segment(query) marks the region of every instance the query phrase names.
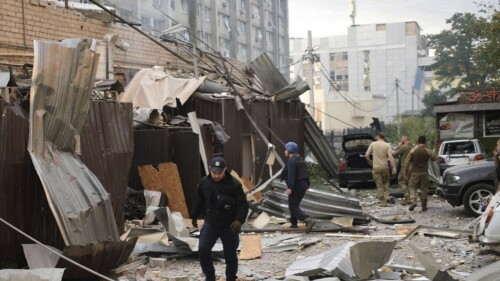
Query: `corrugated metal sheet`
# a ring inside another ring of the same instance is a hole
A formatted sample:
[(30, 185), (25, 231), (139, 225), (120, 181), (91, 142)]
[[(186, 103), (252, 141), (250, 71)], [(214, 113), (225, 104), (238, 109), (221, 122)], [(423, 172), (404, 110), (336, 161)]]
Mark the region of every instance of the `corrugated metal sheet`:
[[(171, 144), (174, 149), (172, 152), (172, 162), (176, 163), (180, 176), (186, 202), (190, 214), (194, 209), (197, 191), (197, 186), (201, 178), (205, 174), (200, 157), (199, 150), (192, 148), (198, 148), (198, 136), (189, 129), (175, 132), (171, 134)], [(202, 133), (205, 133), (209, 131), (202, 129)]]
[(156, 167), (160, 163), (165, 163), (171, 161), (171, 145), (169, 137), (170, 135), (168, 129), (149, 129), (145, 130), (133, 130), (134, 144), (134, 152), (132, 160), (132, 164), (130, 170), (128, 183), (131, 188), (136, 190), (140, 190), (144, 189), (141, 182), (138, 172), (138, 166), (147, 165), (152, 165)]
[(321, 130), (315, 123), (311, 116), (309, 115), (304, 118), (305, 124), (305, 130), (306, 142), (308, 146), (318, 161), (321, 165), (332, 177), (337, 178), (338, 176), (338, 166), (340, 162), (339, 158), (332, 146), (331, 146)]
[(76, 140), (81, 131), (87, 117), (98, 58), (90, 49), (91, 42), (83, 40), (64, 40), (59, 43), (38, 41), (34, 42), (34, 54), (33, 83), (30, 95), (30, 133), (28, 147), (32, 160), (39, 175), (53, 213), (66, 245), (83, 245), (104, 241), (119, 241), (119, 235), (108, 193), (98, 179), (74, 154)]
[(282, 74), (277, 70), (272, 61), (270, 57), (265, 52), (253, 61), (250, 64), (256, 75), (270, 94), (272, 94), (284, 88), (289, 84)]
[(264, 86), (265, 90), (267, 90), (270, 96), (274, 96), (276, 101), (288, 100), (299, 96), (310, 89), (307, 83), (299, 77), (296, 81), (290, 84), (287, 81), (274, 65), (267, 53), (264, 53), (253, 61), (250, 64), (256, 75)]
[[(330, 219), (334, 217), (341, 217), (345, 216), (355, 218), (359, 222), (366, 222), (368, 219), (361, 209), (359, 198), (335, 192), (315, 189), (311, 188), (306, 193), (301, 203), (301, 208), (305, 213), (314, 218), (326, 219)], [(284, 194), (286, 187), (284, 182), (275, 181), (272, 182), (273, 189), (267, 192), (265, 198), (259, 208), (276, 216), (287, 217), (289, 216), (288, 202), (288, 197)]]
[[(38, 176), (33, 166), (27, 150), (29, 125), (28, 120), (28, 113), (24, 111), (17, 105), (7, 105), (0, 99), (1, 110), (0, 120), (0, 216), (25, 232), (45, 243), (56, 247), (63, 246), (63, 242), (49, 207)], [(13, 230), (0, 223), (0, 247), (2, 251), (0, 258), (0, 263), (13, 263), (21, 267), (26, 263), (22, 249), (21, 244), (28, 242), (24, 236), (18, 234)]]
[(109, 193), (112, 200), (112, 204), (116, 222), (119, 229), (123, 229), (124, 221), (124, 210), (127, 197), (127, 191), (129, 175), (132, 160), (134, 145), (132, 122), (133, 115), (132, 110), (132, 104), (126, 103), (104, 102), (101, 101), (97, 102), (91, 102), (90, 110), (81, 135), (81, 160), (97, 177), (104, 187)]
[[(102, 274), (109, 274), (110, 270), (114, 269), (126, 263), (129, 256), (132, 252), (139, 237), (133, 237), (124, 242), (125, 241), (106, 241), (98, 244), (86, 245), (77, 245), (65, 247), (62, 253), (65, 256), (76, 262)], [(100, 278), (79, 267), (76, 266), (63, 259), (59, 259), (56, 268), (66, 268), (64, 275), (64, 280), (101, 280)]]

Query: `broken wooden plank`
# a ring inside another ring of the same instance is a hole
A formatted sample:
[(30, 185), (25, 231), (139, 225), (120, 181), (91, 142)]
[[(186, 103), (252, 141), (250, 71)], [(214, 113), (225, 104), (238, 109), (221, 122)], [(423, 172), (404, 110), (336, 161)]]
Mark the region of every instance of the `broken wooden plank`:
[(180, 179), (180, 176), (177, 167), (175, 163), (167, 162), (169, 163), (160, 163), (157, 169), (151, 165), (138, 166), (138, 169), (142, 184), (146, 190), (159, 191), (167, 195), (168, 201), (168, 206), (171, 211), (177, 211), (181, 213), (184, 218), (189, 218), (189, 214), (186, 203), (184, 193)]
[(242, 246), (239, 259), (243, 260), (247, 260), (254, 259), (261, 257), (262, 253), (261, 242), (261, 235), (243, 235), (241, 236)]

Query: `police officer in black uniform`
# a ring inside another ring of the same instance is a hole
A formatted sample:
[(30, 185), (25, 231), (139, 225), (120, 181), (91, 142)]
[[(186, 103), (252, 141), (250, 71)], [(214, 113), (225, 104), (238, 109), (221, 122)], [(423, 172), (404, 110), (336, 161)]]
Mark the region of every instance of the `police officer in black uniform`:
[(211, 252), (218, 238), (222, 241), (225, 260), (226, 262), (226, 280), (231, 281), (237, 280), (238, 261), (237, 254), (237, 250), (239, 243), (239, 234), (241, 230), (241, 225), (245, 222), (249, 207), (245, 194), (240, 183), (235, 179), (231, 175), (227, 170), (225, 160), (221, 157), (214, 157), (210, 162), (210, 174), (202, 178), (198, 186), (198, 191), (195, 208), (191, 216), (193, 227), (197, 227), (197, 218), (204, 214), (205, 221), (200, 233), (198, 253), (201, 267), (207, 281), (215, 281), (216, 279)]
[(300, 204), (310, 184), (309, 179), (306, 162), (298, 153), (298, 145), (292, 141), (285, 144), (285, 155), (288, 159), (281, 175), (281, 179), (286, 181), (287, 188), (286, 193), (288, 196), (288, 203), (290, 215), (291, 228), (297, 228), (298, 221), (302, 221), (306, 223), (307, 233), (311, 230), (315, 222), (305, 214), (300, 208)]

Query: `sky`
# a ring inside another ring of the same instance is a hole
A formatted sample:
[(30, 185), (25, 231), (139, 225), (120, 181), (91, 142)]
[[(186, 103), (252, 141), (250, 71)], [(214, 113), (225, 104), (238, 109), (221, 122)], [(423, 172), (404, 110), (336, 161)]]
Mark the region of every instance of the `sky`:
[[(446, 19), (450, 18), (455, 12), (467, 12), (476, 13), (479, 9), (478, 5), (474, 3), (477, 0), (356, 0), (356, 13), (355, 24), (372, 24), (397, 22), (416, 21), (422, 30), (421, 34), (436, 34), (445, 29), (450, 29), (450, 25), (446, 23)], [(347, 28), (352, 24), (352, 20), (349, 16), (350, 12), (350, 0), (289, 0), (289, 37), (307, 38), (308, 34), (308, 30), (310, 30), (313, 38), (334, 36), (341, 35), (347, 35)], [(483, 3), (487, 0), (478, 0)]]

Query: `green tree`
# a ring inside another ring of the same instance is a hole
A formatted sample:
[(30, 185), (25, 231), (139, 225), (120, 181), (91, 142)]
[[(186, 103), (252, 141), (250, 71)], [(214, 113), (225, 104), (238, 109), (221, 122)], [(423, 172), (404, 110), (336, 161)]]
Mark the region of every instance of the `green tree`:
[(432, 149), (435, 145), (437, 140), (438, 134), (436, 127), (436, 121), (434, 117), (426, 116), (422, 117), (407, 117), (400, 119), (399, 126), (399, 133), (398, 135), (397, 123), (392, 123), (385, 126), (385, 133), (388, 141), (394, 144), (398, 143), (400, 141), (401, 135), (408, 135), (410, 138), (412, 143), (416, 143), (418, 136), (425, 135), (427, 139), (427, 146)]
[(433, 109), (434, 105), (445, 102), (446, 100), (446, 95), (443, 94), (440, 90), (433, 88), (432, 90), (423, 97), (422, 102), (425, 106), (425, 108), (421, 112), (422, 115), (427, 116), (434, 116), (433, 111)]
[[(440, 89), (446, 88), (449, 89), (447, 93), (452, 95), (465, 89), (482, 89), (494, 87), (499, 85), (499, 64), (500, 66), (499, 57), (500, 47), (499, 40), (500, 26), (498, 12), (494, 7), (483, 4), (483, 13), (490, 15), (483, 16), (479, 16), (469, 13), (457, 13), (447, 20), (451, 25), (451, 30), (444, 30), (440, 33), (429, 37), (429, 47), (435, 50), (435, 62), (432, 66), (435, 71)], [(456, 86), (453, 83), (458, 82)]]

